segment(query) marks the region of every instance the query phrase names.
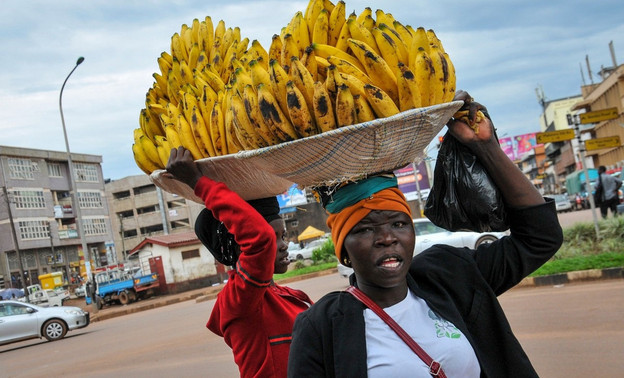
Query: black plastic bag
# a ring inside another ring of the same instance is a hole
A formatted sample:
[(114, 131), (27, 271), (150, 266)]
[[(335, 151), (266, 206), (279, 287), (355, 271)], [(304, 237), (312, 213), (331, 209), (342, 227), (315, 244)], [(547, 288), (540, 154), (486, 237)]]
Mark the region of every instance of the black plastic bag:
[(484, 168), (473, 153), (447, 131), (441, 144), (434, 171), (433, 185), (424, 208), (424, 215), (437, 225), (450, 231), (468, 230), (478, 232), (504, 231), (509, 228), (503, 201), (500, 192)]

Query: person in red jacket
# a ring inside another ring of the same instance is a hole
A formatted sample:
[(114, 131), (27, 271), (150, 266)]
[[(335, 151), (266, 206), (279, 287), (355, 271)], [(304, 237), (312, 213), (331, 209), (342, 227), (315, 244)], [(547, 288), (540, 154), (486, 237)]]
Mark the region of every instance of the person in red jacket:
[(288, 357), (295, 317), (313, 303), (305, 292), (275, 284), (272, 278), (274, 273), (285, 273), (289, 264), (283, 219), (279, 215), (279, 206), (275, 197), (245, 201), (223, 183), (214, 181), (202, 175), (188, 150), (180, 147), (172, 150), (167, 166), (167, 174), (193, 188), (196, 195), (204, 200), (206, 208), (199, 215), (195, 225), (196, 234), (217, 260), (233, 267), (228, 273), (228, 281), (218, 295), (207, 326), (214, 333), (224, 338), (225, 343), (232, 348), (235, 362), (238, 366), (241, 377), (286, 377)]

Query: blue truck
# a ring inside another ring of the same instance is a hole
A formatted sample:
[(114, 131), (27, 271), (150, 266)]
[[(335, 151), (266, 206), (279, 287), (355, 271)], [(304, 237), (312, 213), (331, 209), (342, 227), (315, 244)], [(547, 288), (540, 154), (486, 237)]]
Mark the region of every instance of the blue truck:
[[(119, 302), (122, 306), (154, 295), (159, 286), (158, 274), (153, 272), (145, 274), (139, 269), (125, 269), (119, 266), (110, 268), (106, 268), (94, 274), (94, 298), (97, 309), (101, 309), (105, 305), (109, 305)], [(89, 304), (91, 298), (87, 297), (87, 303)]]

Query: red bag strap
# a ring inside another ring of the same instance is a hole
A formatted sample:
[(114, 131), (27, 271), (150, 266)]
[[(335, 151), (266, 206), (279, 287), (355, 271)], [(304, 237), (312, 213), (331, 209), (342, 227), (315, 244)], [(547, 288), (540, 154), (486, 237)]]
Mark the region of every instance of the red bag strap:
[(429, 356), (407, 333), (404, 329), (381, 308), (364, 293), (354, 286), (350, 286), (345, 290), (374, 312), (389, 325), (392, 330), (400, 337), (429, 368), (429, 371), (432, 376), (436, 377), (447, 378), (440, 364)]

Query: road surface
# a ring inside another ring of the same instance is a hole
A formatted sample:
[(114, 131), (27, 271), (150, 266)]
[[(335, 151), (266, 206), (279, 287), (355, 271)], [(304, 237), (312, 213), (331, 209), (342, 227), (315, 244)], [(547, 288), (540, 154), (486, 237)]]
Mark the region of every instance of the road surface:
[[(215, 301), (199, 302), (188, 301), (93, 323), (88, 328), (68, 333), (65, 339), (52, 343), (39, 340), (33, 340), (0, 346), (0, 377), (49, 377), (53, 376), (74, 377), (238, 377), (238, 372), (229, 349), (220, 338), (209, 332), (204, 326)], [(513, 289), (500, 298), (516, 335), (522, 344), (541, 377), (621, 377), (624, 370), (624, 333), (622, 317), (624, 313), (624, 280), (611, 280), (552, 287), (526, 287)], [(336, 274), (291, 283), (291, 287), (305, 290), (315, 301), (327, 292), (346, 288), (348, 280)]]

